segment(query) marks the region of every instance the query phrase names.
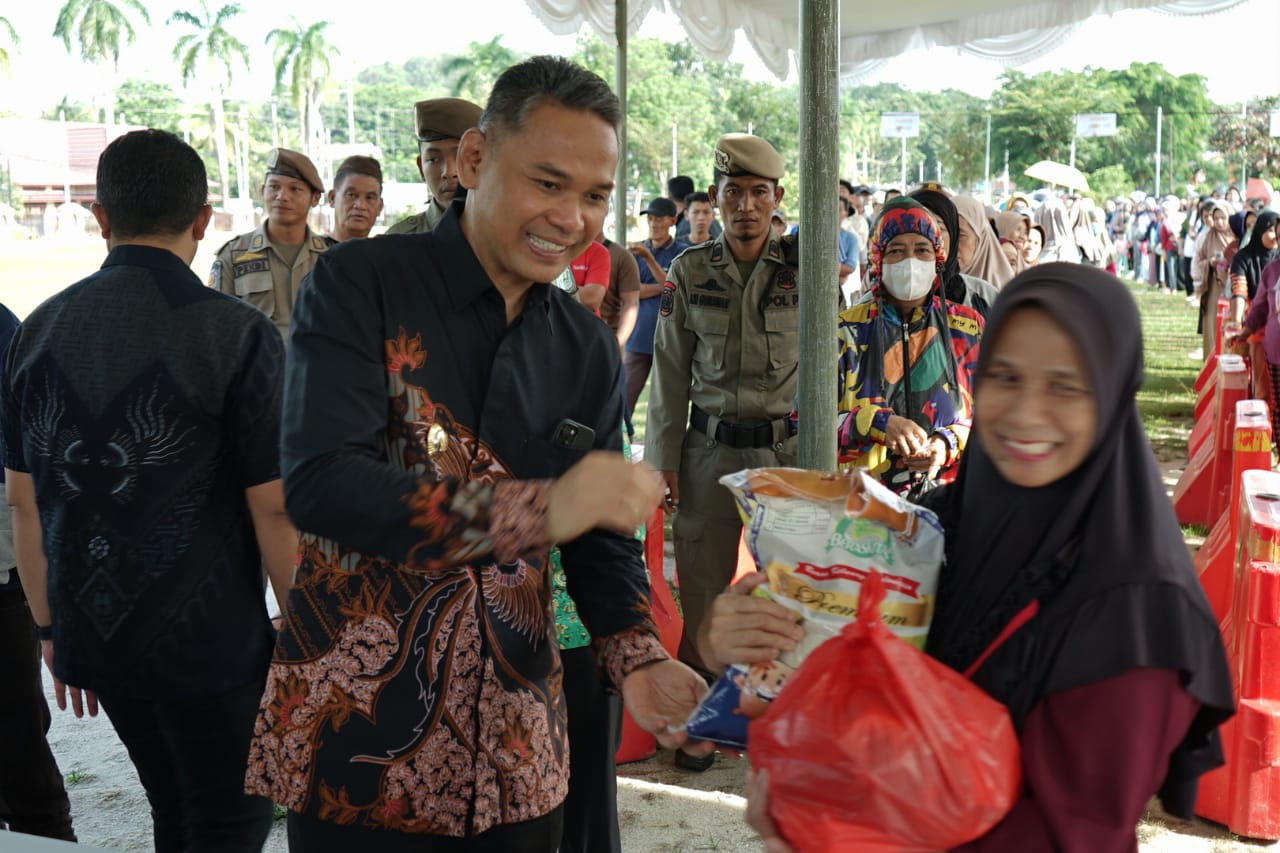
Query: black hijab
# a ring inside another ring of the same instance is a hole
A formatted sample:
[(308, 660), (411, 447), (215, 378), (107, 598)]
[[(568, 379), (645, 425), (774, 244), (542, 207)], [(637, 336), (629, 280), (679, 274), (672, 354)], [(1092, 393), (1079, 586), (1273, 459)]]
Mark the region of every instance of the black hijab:
[(949, 234), (949, 246), (942, 273), (943, 292), (947, 300), (957, 304), (970, 305), (985, 318), (990, 309), (985, 299), (975, 292), (972, 299), (969, 298), (969, 287), (959, 270), (958, 249), (960, 222), (959, 212), (953, 201), (943, 192), (925, 185), (912, 191), (911, 197), (933, 214), (941, 219)]
[(1219, 630), (1197, 578), (1143, 428), (1134, 397), (1143, 380), (1141, 327), (1135, 302), (1118, 279), (1086, 265), (1050, 262), (1020, 274), (1004, 288), (987, 322), (975, 394), (980, 402), (987, 359), (1012, 313), (1032, 305), (1054, 316), (1074, 341), (1087, 368), (1097, 407), (1097, 432), (1090, 455), (1077, 469), (1054, 483), (1034, 489), (1015, 486), (1001, 476), (983, 448), (976, 423), (954, 484), (930, 497), (949, 535), (946, 562), (926, 651), (959, 672), (971, 666), (1015, 616), (1034, 600), (1040, 603), (1039, 613), (1011, 636), (975, 673), (974, 682), (1007, 706), (1019, 730), (1034, 706), (1046, 695), (1106, 680), (1138, 667), (1180, 670), (1185, 688), (1202, 706), (1182, 744), (1175, 750), (1161, 794), (1169, 810), (1189, 814), (1197, 777), (1223, 761), (1215, 728), (1233, 712), (1233, 692)]
[(1248, 285), (1248, 296), (1251, 301), (1254, 296), (1261, 280), (1262, 270), (1272, 261), (1280, 256), (1280, 242), (1276, 248), (1268, 250), (1262, 244), (1262, 233), (1275, 226), (1280, 217), (1275, 211), (1265, 210), (1258, 214), (1249, 237), (1249, 242), (1241, 247), (1232, 261), (1230, 272), (1234, 275), (1244, 275)]

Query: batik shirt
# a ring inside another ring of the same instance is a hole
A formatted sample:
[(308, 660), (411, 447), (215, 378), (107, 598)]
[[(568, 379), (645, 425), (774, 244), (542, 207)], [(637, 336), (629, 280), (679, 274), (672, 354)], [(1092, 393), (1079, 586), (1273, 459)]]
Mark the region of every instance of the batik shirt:
[[(594, 448), (619, 451), (622, 411), (618, 346), (604, 323), (545, 283), (531, 286), (522, 314), (508, 326), (505, 304), (464, 238), (458, 220), (459, 200), (433, 232), (342, 243), (321, 258), (295, 309), (286, 379), (282, 454), (286, 500), (302, 535), (298, 572), (251, 745), (247, 790), (323, 820), (410, 833), (468, 836), (548, 814), (566, 795), (568, 776), (566, 719), (552, 610), (545, 521), (547, 485), (588, 452), (559, 446), (552, 438), (566, 418), (594, 431)], [(649, 609), (649, 581), (635, 537), (595, 530), (561, 547), (568, 590), (593, 637), (600, 663), (615, 685), (638, 666), (665, 658)]]
[(932, 296), (904, 322), (893, 305), (878, 299), (858, 303), (839, 314), (838, 413), (839, 464), (843, 467), (862, 467), (898, 493), (911, 488), (912, 476), (901, 460), (885, 446), (885, 432), (890, 416), (896, 414), (914, 421), (929, 433), (944, 438), (949, 452), (941, 480), (954, 478), (955, 465), (967, 441), (971, 422), (973, 384), (983, 321), (976, 310), (951, 302)]

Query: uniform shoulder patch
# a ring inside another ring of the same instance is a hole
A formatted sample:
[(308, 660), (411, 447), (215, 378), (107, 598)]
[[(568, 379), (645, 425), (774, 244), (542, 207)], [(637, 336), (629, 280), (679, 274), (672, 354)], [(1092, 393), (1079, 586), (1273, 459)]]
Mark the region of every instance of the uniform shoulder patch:
[(711, 253), (710, 261), (714, 263), (722, 260), (724, 253), (724, 243), (718, 241), (713, 243)]
[(675, 293), (676, 287), (674, 283), (668, 281), (663, 284), (660, 300), (659, 312), (662, 317), (670, 316), (674, 308)]
[(784, 267), (778, 271), (776, 278), (777, 287), (781, 290), (786, 291), (790, 291), (796, 289), (797, 285), (797, 275), (795, 270), (788, 267)]

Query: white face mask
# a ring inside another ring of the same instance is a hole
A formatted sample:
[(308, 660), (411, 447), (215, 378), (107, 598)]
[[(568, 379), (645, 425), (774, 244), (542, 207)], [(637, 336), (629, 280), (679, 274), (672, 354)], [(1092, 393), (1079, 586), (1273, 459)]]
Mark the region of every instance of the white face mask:
[(908, 258), (883, 267), (881, 277), (888, 292), (893, 298), (901, 302), (911, 302), (921, 299), (929, 293), (937, 276), (935, 262), (912, 258)]

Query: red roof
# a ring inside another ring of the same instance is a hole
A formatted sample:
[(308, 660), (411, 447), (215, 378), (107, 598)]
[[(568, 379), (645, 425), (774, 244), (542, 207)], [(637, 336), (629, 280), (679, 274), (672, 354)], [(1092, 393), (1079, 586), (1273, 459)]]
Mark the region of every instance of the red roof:
[(73, 186), (73, 195), (78, 195), (74, 188), (87, 188), (91, 195), (95, 184), (97, 160), (107, 144), (118, 136), (139, 128), (131, 125), (108, 126), (101, 124), (22, 119), (0, 119), (0, 168), (7, 168), (14, 183), (25, 188), (59, 188), (68, 183)]

